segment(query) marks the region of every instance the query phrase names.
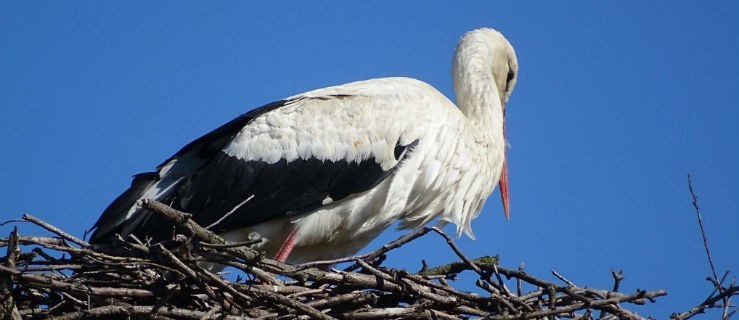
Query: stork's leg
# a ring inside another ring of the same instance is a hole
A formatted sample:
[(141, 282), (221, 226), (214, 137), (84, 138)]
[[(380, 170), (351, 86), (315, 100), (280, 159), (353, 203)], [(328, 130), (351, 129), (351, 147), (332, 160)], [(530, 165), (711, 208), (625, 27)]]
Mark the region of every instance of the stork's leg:
[(297, 228), (294, 228), (289, 234), (284, 241), (276, 255), (274, 259), (281, 262), (285, 262), (291, 252), (295, 246), (295, 239), (297, 232)]

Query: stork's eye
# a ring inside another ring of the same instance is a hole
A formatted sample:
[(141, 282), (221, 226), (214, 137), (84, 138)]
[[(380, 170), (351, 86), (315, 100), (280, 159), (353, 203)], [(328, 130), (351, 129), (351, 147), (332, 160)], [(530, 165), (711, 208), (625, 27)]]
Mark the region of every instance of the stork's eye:
[(507, 93), (510, 89), (510, 84), (513, 79), (515, 76), (515, 74), (513, 70), (509, 67), (509, 70), (507, 74), (506, 85), (506, 91)]
[(506, 84), (510, 83), (513, 78), (514, 78), (515, 74), (513, 70), (511, 69), (509, 69), (507, 76), (506, 82), (508, 83)]

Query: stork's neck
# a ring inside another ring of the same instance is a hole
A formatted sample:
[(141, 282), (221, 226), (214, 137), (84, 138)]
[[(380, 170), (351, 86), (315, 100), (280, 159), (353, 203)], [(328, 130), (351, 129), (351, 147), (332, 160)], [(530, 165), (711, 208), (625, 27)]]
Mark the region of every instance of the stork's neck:
[(457, 53), (454, 63), (454, 85), (457, 102), (458, 107), (467, 118), (467, 123), (475, 127), (479, 130), (489, 132), (495, 135), (502, 134), (504, 118), (500, 95), (498, 91), (494, 77), (491, 71), (492, 67), (488, 60), (473, 54), (464, 54), (467, 53), (463, 51)]

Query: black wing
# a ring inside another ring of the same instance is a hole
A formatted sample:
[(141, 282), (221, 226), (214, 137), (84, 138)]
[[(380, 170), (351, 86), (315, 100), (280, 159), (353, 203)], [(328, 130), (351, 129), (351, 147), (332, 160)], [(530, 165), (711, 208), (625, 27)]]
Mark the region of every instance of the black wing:
[[(93, 243), (108, 242), (112, 236), (134, 234), (141, 239), (150, 238), (156, 241), (171, 237), (173, 229), (171, 223), (146, 209), (136, 208), (133, 214), (126, 220), (128, 211), (148, 191), (159, 183), (171, 184), (171, 188), (156, 199), (182, 211), (192, 213), (195, 221), (217, 233), (257, 224), (265, 221), (303, 214), (314, 210), (330, 200), (338, 201), (352, 194), (369, 190), (389, 175), (397, 166), (385, 171), (372, 157), (360, 162), (343, 160), (337, 161), (326, 161), (312, 158), (289, 161), (283, 159), (271, 164), (261, 161), (246, 161), (226, 154), (222, 150), (244, 126), (248, 125), (254, 118), (287, 104), (291, 101), (279, 101), (254, 110), (235, 119), (185, 146), (172, 157), (160, 165), (157, 172), (140, 174), (134, 177), (131, 187), (111, 203), (94, 226), (95, 231), (89, 240)], [(408, 149), (416, 145), (415, 141), (407, 145), (395, 144), (395, 159), (402, 160)], [(177, 160), (171, 168), (163, 169), (173, 160)]]

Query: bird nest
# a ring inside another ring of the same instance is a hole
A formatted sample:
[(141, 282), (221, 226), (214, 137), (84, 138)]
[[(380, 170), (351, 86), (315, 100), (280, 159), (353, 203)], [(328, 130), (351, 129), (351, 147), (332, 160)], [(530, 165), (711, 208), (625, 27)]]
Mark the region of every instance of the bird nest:
[[(22, 220), (36, 224), (52, 232), (54, 237), (22, 236), (15, 229), (10, 237), (0, 239), (0, 246), (7, 247), (7, 254), (0, 266), (0, 319), (150, 318), (165, 319), (421, 319), (449, 319), (472, 318), (501, 319), (547, 319), (558, 318), (643, 319), (627, 306), (645, 303), (667, 293), (663, 290), (628, 293), (617, 292), (622, 275), (613, 271), (614, 288), (610, 290), (579, 287), (555, 273), (562, 283), (555, 283), (536, 278), (519, 268), (510, 269), (497, 265), (497, 257), (468, 258), (457, 247), (451, 238), (437, 228), (421, 228), (370, 253), (345, 259), (296, 265), (287, 264), (266, 258), (251, 248), (254, 243), (230, 243), (194, 223), (186, 213), (178, 212), (156, 201), (144, 201), (141, 205), (168, 217), (177, 227), (177, 235), (165, 242), (152, 244), (130, 237), (111, 245), (92, 245), (30, 215), (25, 215)], [(441, 266), (429, 267), (425, 263), (419, 272), (411, 272), (382, 265), (384, 258), (392, 250), (429, 233), (436, 234), (444, 238), (460, 260)], [(474, 273), (476, 293), (456, 289), (449, 280), (464, 272)], [(234, 279), (227, 279), (203, 266), (209, 263), (232, 267), (244, 274)], [(337, 263), (346, 267), (342, 270), (324, 271)]]

